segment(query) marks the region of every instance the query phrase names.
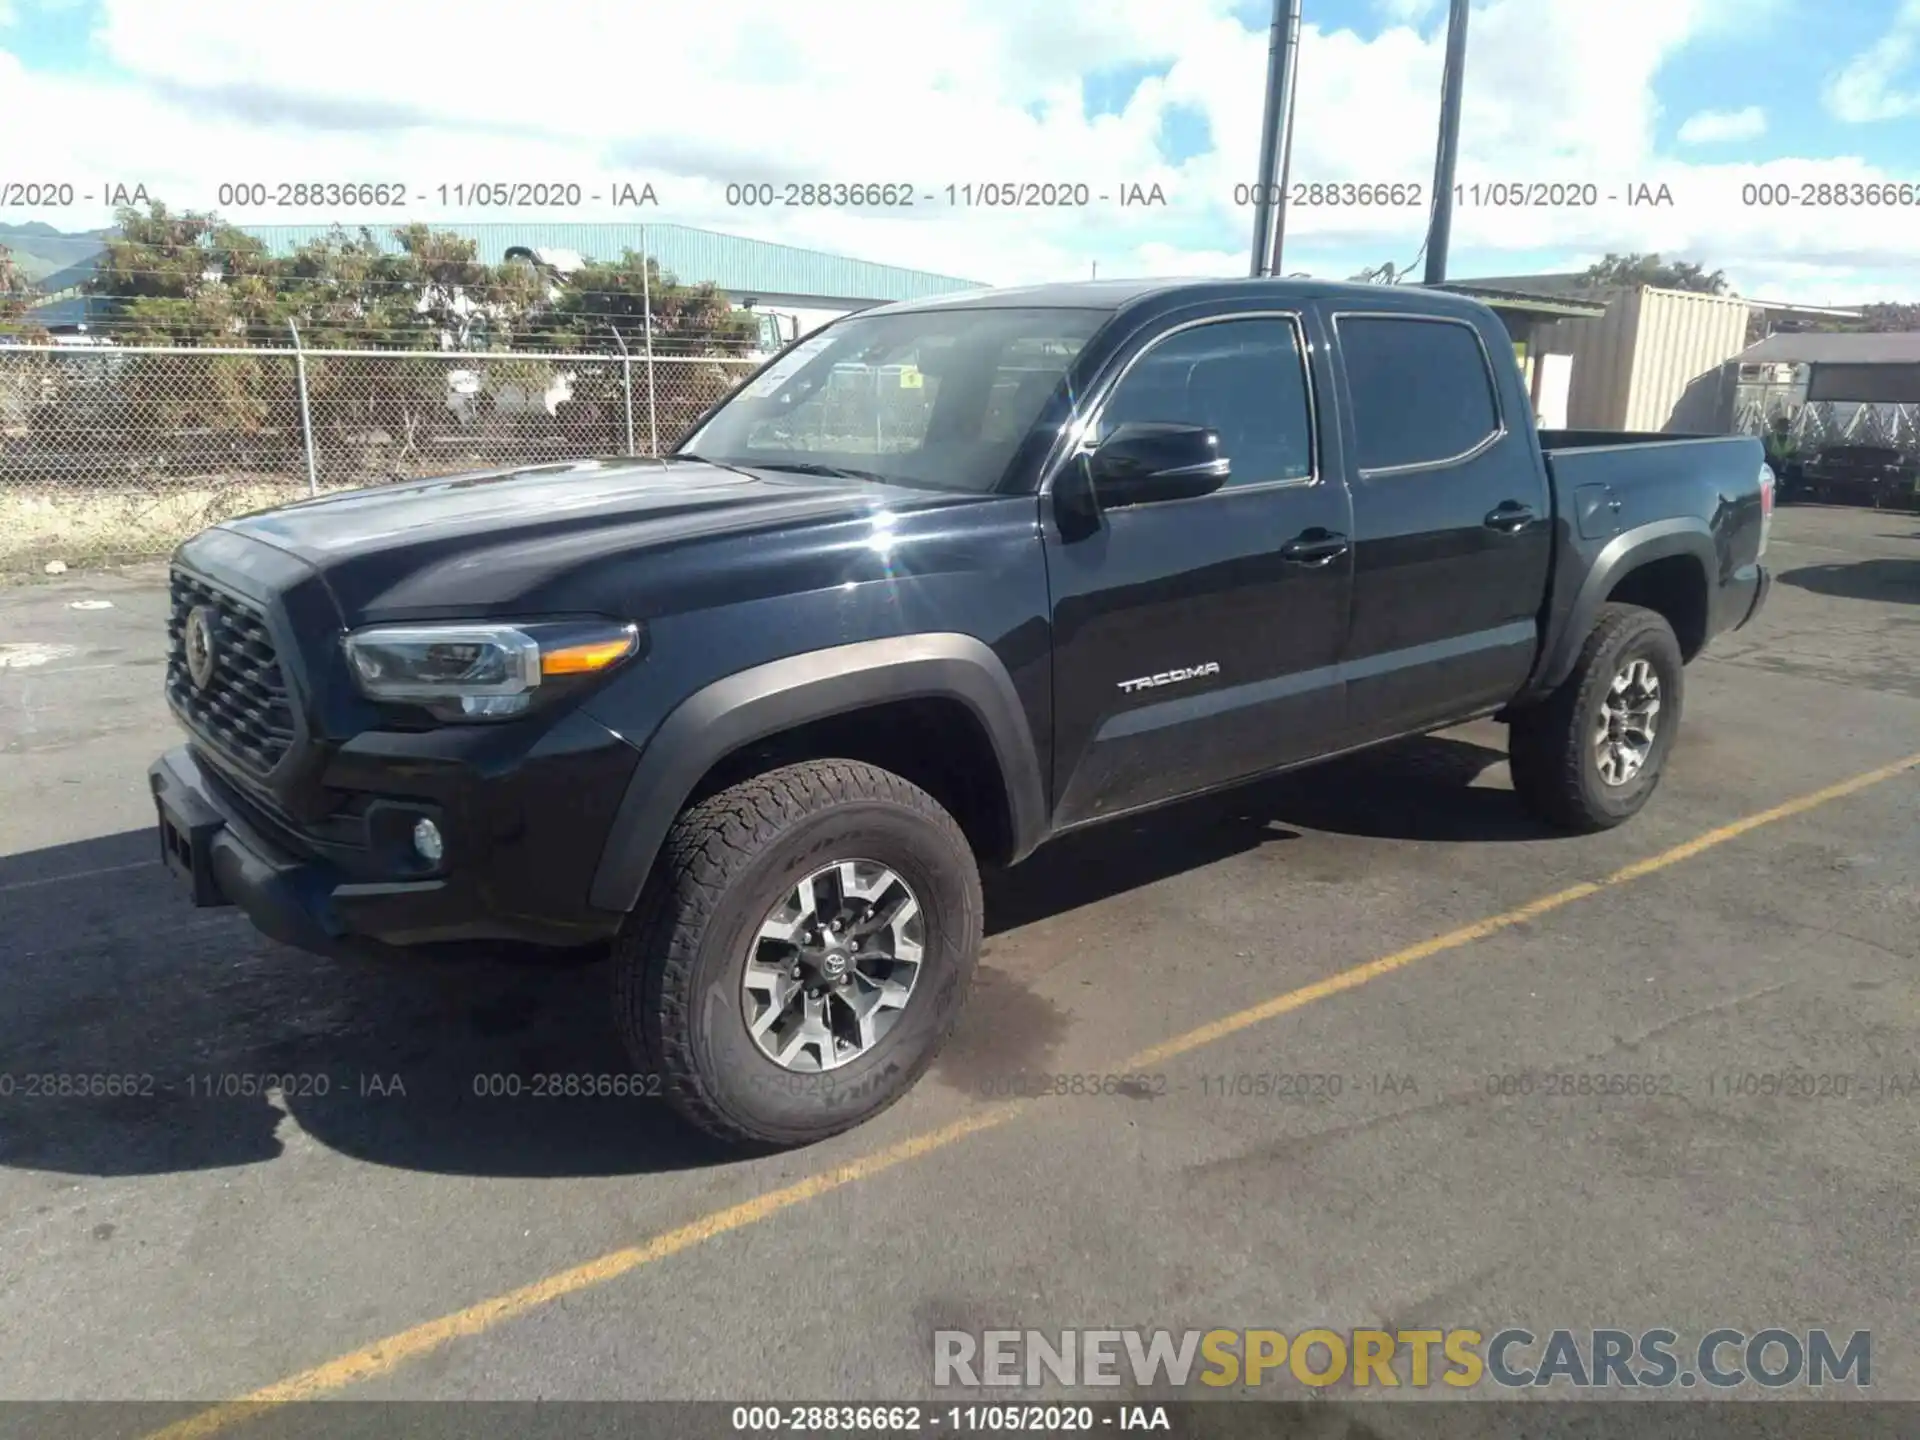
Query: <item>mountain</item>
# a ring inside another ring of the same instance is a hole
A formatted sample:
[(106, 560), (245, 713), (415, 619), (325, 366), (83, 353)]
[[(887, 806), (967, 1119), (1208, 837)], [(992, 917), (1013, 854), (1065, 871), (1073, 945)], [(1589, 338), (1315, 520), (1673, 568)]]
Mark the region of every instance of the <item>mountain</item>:
[(20, 273), (29, 281), (36, 284), (46, 276), (85, 261), (102, 250), (110, 229), (82, 232), (63, 232), (42, 221), (0, 225), (0, 244), (9, 250)]

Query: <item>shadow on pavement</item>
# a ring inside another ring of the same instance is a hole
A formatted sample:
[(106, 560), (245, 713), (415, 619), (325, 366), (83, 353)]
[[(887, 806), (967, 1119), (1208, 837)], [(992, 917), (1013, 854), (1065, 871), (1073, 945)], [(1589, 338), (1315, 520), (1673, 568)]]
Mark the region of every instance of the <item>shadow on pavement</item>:
[[(442, 1173), (511, 1176), (633, 1175), (720, 1163), (736, 1156), (678, 1123), (627, 1058), (611, 1021), (604, 964), (531, 964), (490, 953), (402, 964), (321, 959), (264, 940), (235, 909), (194, 909), (156, 858), (154, 834), (143, 829), (0, 859), (0, 1165), (69, 1174), (146, 1175), (260, 1163), (310, 1141), (372, 1163)], [(987, 883), (988, 933), (1002, 932), (1295, 835), (1290, 826), (1429, 840), (1513, 840), (1539, 835), (1508, 792), (1467, 787), (1500, 753), (1455, 739), (1429, 738), (1071, 836)], [(1018, 988), (984, 984), (975, 996), (974, 1027), (1017, 1021)], [(628, 1094), (580, 1095), (566, 1077), (618, 1077)]]
[(1284, 776), (1260, 787), (1260, 805), (1277, 820), (1307, 829), (1365, 838), (1444, 843), (1522, 842), (1561, 838), (1560, 833), (1534, 818), (1509, 789), (1474, 785), (1489, 768), (1506, 765), (1506, 750), (1439, 734), (1413, 739)]
[[(234, 909), (194, 909), (156, 859), (152, 832), (137, 831), (0, 859), (0, 1146), (0, 1165), (91, 1175), (153, 1174), (259, 1163), (298, 1143), (281, 1107), (314, 1142), (377, 1163), (437, 1172), (534, 1176), (644, 1173), (719, 1162), (726, 1154), (672, 1120), (625, 1057), (610, 1020), (603, 967), (566, 965), (539, 971), (492, 956), (388, 966), (317, 958), (264, 940)], [(540, 1076), (619, 1076), (640, 1095), (580, 1097)]]
[(988, 935), (1081, 907), (1169, 876), (1215, 863), (1269, 842), (1299, 838), (1295, 827), (1357, 837), (1438, 842), (1529, 841), (1558, 834), (1531, 817), (1509, 791), (1472, 785), (1488, 768), (1506, 763), (1505, 751), (1447, 735), (1419, 737), (1081, 831), (1044, 847), (1023, 865), (997, 876), (988, 889)]
[(1804, 566), (1779, 574), (1778, 582), (1815, 593), (1839, 598), (1873, 600), (1891, 603), (1920, 603), (1920, 557), (1912, 558), (1873, 558), (1853, 562)]

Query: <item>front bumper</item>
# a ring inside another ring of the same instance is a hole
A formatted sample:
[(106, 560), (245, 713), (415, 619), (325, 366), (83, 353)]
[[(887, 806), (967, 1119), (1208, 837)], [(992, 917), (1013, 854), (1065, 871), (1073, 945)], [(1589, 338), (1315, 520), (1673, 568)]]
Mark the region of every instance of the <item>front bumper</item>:
[(163, 860), (186, 885), (196, 906), (238, 906), (261, 932), (282, 943), (322, 955), (386, 954), (414, 947), (466, 941), (511, 941), (550, 946), (578, 946), (615, 933), (622, 916), (571, 906), (547, 915), (500, 908), (491, 875), (457, 870), (433, 878), (368, 880), (322, 858), (299, 855), (269, 837), (210, 779), (188, 746), (169, 751), (148, 768), (156, 806)]

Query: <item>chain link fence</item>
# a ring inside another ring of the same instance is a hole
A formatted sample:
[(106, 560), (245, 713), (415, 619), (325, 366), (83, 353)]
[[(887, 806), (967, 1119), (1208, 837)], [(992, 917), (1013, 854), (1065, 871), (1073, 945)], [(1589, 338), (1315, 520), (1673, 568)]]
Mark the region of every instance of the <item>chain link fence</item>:
[(605, 456), (657, 454), (676, 443), (699, 415), (729, 392), (757, 362), (732, 358), (520, 352), (428, 352), (161, 347), (0, 346), (0, 572), (42, 568), (48, 561), (95, 562), (159, 556), (199, 529), (235, 515), (329, 491), (481, 469)]

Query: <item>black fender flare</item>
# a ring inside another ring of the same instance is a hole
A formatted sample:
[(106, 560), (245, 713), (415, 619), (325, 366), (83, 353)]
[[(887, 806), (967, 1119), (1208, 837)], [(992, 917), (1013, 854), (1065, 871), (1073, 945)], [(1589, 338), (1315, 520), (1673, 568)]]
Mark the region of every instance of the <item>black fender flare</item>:
[(1596, 555), (1559, 626), (1557, 634), (1529, 690), (1535, 697), (1551, 692), (1569, 677), (1606, 598), (1624, 576), (1646, 563), (1676, 556), (1690, 556), (1699, 562), (1709, 601), (1719, 566), (1718, 551), (1707, 521), (1693, 517), (1679, 517), (1647, 523), (1624, 531), (1608, 540)]
[(646, 744), (621, 801), (592, 884), (589, 900), (596, 908), (629, 912), (638, 900), (666, 834), (691, 793), (715, 763), (740, 748), (805, 723), (895, 700), (942, 698), (962, 702), (980, 724), (996, 755), (1017, 859), (1030, 852), (1044, 836), (1047, 809), (1040, 763), (1029, 723), (1008, 671), (991, 648), (975, 637), (954, 633), (932, 633), (864, 641), (800, 654), (759, 665), (708, 684), (673, 708)]

